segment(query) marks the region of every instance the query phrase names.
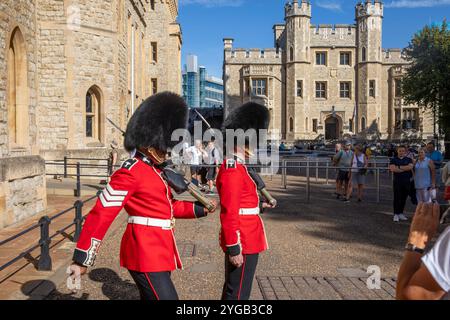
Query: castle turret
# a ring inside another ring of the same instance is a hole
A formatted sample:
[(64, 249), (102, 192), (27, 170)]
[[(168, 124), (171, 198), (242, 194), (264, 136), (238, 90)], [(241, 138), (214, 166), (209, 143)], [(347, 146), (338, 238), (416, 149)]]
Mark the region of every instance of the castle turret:
[(357, 60), (358, 63), (357, 68), (358, 85), (357, 92), (357, 119), (356, 123), (357, 133), (369, 128), (382, 131), (388, 128), (381, 128), (381, 108), (382, 95), (381, 94), (382, 84), (380, 80), (382, 73), (382, 34), (383, 4), (381, 0), (366, 0), (357, 4), (355, 13), (357, 24), (357, 47), (358, 51)]
[[(293, 141), (299, 133), (305, 131), (303, 120), (305, 116), (304, 101), (303, 97), (296, 94), (298, 90), (297, 86), (304, 86), (309, 83), (309, 75), (308, 68), (310, 64), (310, 47), (311, 3), (307, 0), (299, 1), (295, 0), (286, 4), (285, 8), (286, 34), (284, 51), (285, 55), (286, 69), (286, 89), (287, 97), (285, 115), (285, 125), (286, 138)], [(304, 91), (302, 87), (300, 91)]]

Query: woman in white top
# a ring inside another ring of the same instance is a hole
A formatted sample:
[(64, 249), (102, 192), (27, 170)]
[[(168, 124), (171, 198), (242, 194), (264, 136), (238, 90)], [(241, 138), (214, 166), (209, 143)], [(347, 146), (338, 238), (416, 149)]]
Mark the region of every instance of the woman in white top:
[(189, 162), (191, 169), (191, 175), (193, 180), (192, 180), (195, 185), (200, 185), (201, 183), (201, 173), (200, 175), (201, 166), (203, 162), (203, 158), (208, 156), (206, 151), (204, 150), (203, 145), (201, 140), (196, 140), (194, 146), (192, 146), (186, 149), (186, 152), (189, 158)]
[[(366, 155), (362, 151), (362, 145), (356, 145), (355, 150), (352, 161), (352, 165), (351, 176), (352, 185), (358, 189), (358, 202), (362, 202), (363, 193), (366, 177), (368, 165), (368, 160)], [(354, 188), (349, 188), (349, 193), (351, 194)]]

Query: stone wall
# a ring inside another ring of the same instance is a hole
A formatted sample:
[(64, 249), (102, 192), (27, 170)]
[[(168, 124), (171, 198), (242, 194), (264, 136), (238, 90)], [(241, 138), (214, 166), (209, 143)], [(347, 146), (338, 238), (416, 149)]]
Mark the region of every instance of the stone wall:
[(0, 228), (16, 223), (26, 218), (34, 215), (46, 209), (47, 205), (46, 191), (45, 167), (44, 160), (38, 156), (26, 156), (23, 157), (0, 159)]
[[(24, 155), (34, 153), (36, 148), (37, 130), (36, 107), (37, 103), (36, 52), (37, 47), (36, 38), (36, 23), (35, 18), (36, 4), (36, 0), (2, 0), (0, 3), (0, 157), (12, 155)], [(20, 58), (26, 60), (26, 90), (23, 91), (26, 96), (25, 114), (22, 115), (22, 120), (27, 124), (23, 125), (27, 136), (23, 139), (27, 142), (18, 146), (11, 146), (9, 142), (8, 121), (7, 93), (8, 75), (8, 52), (13, 31), (17, 28), (19, 28), (24, 40), (24, 48), (26, 52)]]
[[(105, 151), (114, 139), (120, 144), (123, 140), (121, 132), (107, 121), (107, 116), (124, 129), (131, 114), (131, 103), (133, 99), (135, 108), (151, 94), (151, 78), (158, 79), (158, 91), (181, 91), (181, 28), (176, 22), (178, 11), (178, 0), (157, 0), (153, 10), (149, 0), (2, 0), (0, 4), (0, 157), (37, 154), (42, 150), (91, 150), (94, 155), (99, 148)], [(28, 99), (26, 120), (21, 122), (29, 136), (23, 146), (14, 147), (9, 145), (7, 88), (8, 78), (7, 60), (11, 33), (18, 26), (22, 32), (26, 45), (27, 71), (28, 89), (20, 94)], [(86, 137), (86, 94), (90, 88), (94, 88), (100, 97), (100, 107), (95, 119), (99, 132), (95, 138)], [(131, 97), (131, 35), (135, 28), (135, 97)], [(158, 42), (158, 63), (150, 64), (150, 42)]]
[[(41, 150), (41, 156), (49, 163), (59, 163), (56, 165), (46, 165), (46, 174), (56, 174), (60, 179), (64, 172), (63, 161), (65, 155), (68, 159), (68, 164), (72, 166), (67, 169), (67, 173), (70, 175), (76, 175), (76, 170), (75, 166), (78, 161), (82, 165), (81, 174), (84, 175), (96, 175), (92, 177), (82, 176), (82, 179), (98, 181), (106, 177), (107, 170), (104, 166), (108, 164), (107, 160), (109, 157), (109, 153), (112, 149), (108, 149), (100, 148), (102, 149), (56, 150)], [(129, 153), (124, 150), (118, 150), (119, 156), (116, 165), (120, 165), (125, 160), (129, 158)], [(97, 168), (93, 166), (101, 165), (103, 167)], [(83, 166), (88, 166), (93, 165), (89, 168), (83, 168)], [(70, 176), (69, 178), (76, 179), (76, 176)], [(81, 159), (94, 159), (96, 160), (79, 160)], [(102, 162), (96, 159), (103, 159)], [(79, 159), (72, 159), (77, 158)]]

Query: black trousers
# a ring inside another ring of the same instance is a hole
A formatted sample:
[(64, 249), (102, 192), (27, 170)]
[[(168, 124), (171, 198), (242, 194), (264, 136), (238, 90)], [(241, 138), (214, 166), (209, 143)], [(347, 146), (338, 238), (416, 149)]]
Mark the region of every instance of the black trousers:
[(407, 197), (411, 195), (412, 184), (409, 182), (402, 182), (394, 181), (393, 185), (394, 193), (394, 214), (400, 214), (404, 213), (404, 209), (406, 204)]
[(129, 270), (129, 271), (139, 290), (140, 294), (141, 300), (177, 300), (179, 299), (175, 288), (171, 279), (171, 272), (159, 272), (143, 273)]
[(251, 255), (243, 255), (244, 259), (242, 266), (238, 268), (231, 264), (229, 260), (229, 256), (225, 254), (225, 281), (222, 296), (222, 300), (249, 300), (252, 288), (252, 284), (258, 261), (259, 254), (253, 254)]

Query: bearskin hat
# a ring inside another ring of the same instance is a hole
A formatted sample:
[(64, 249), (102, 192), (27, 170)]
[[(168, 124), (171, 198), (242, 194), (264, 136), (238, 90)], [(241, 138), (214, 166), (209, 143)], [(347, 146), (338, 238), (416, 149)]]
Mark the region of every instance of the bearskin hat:
[(223, 130), (230, 129), (236, 130), (241, 129), (245, 131), (249, 129), (253, 129), (257, 131), (261, 129), (267, 129), (269, 124), (270, 118), (270, 114), (268, 109), (264, 106), (257, 103), (252, 102), (248, 102), (239, 107), (232, 110), (224, 122), (223, 126)]
[(130, 152), (135, 149), (152, 147), (165, 152), (176, 145), (179, 141), (171, 141), (171, 137), (174, 130), (179, 129), (185, 129), (187, 125), (188, 108), (182, 97), (174, 93), (168, 92), (162, 92), (148, 98), (138, 107), (128, 123), (125, 135), (124, 148)]

